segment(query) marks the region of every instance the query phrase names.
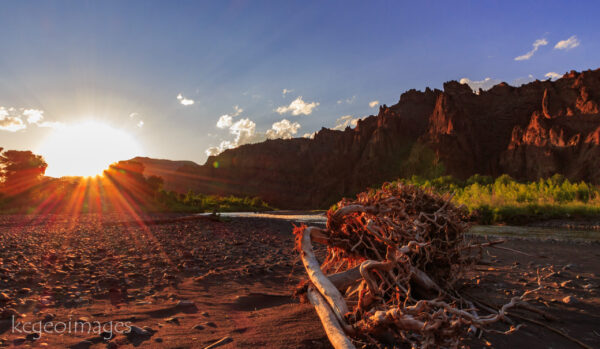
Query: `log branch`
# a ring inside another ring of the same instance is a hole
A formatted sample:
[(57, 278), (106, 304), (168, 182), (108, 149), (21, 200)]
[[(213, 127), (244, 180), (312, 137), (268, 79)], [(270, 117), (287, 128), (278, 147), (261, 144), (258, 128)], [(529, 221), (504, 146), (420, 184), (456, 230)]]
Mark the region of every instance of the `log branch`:
[(336, 316), (320, 293), (315, 290), (312, 286), (309, 286), (307, 294), (310, 302), (314, 306), (332, 346), (336, 349), (354, 349), (355, 347), (350, 339), (345, 334)]
[(325, 275), (321, 270), (319, 262), (314, 254), (311, 239), (311, 235), (313, 232), (320, 233), (320, 229), (313, 227), (308, 227), (304, 229), (301, 241), (301, 258), (309, 278), (321, 295), (323, 296), (334, 312), (340, 323), (346, 331), (352, 331), (351, 327), (347, 325), (344, 315), (349, 312), (348, 308), (341, 294), (335, 286)]

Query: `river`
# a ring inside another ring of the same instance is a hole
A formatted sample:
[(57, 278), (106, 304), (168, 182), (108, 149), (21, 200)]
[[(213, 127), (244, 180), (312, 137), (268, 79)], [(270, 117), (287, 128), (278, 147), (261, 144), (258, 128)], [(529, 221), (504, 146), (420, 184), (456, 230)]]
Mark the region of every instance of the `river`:
[[(585, 242), (600, 241), (600, 231), (596, 230), (557, 228), (544, 227), (524, 226), (490, 225), (473, 225), (466, 234), (480, 236), (491, 236), (513, 238), (530, 238), (543, 240), (548, 239), (572, 241), (581, 241)], [(325, 212), (317, 211), (270, 211), (268, 212), (235, 212), (221, 213), (221, 217), (232, 217), (255, 218), (273, 219), (299, 222), (307, 224), (324, 225), (327, 220)], [(208, 213), (199, 215), (210, 215)]]

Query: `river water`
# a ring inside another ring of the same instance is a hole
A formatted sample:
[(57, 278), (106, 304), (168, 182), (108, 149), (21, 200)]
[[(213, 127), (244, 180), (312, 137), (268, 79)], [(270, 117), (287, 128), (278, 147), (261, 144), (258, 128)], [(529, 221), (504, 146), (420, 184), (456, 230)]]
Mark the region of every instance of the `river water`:
[[(489, 225), (475, 225), (470, 228), (467, 234), (479, 236), (492, 236), (512, 238), (530, 238), (543, 240), (548, 239), (574, 241), (600, 241), (600, 231), (594, 230), (573, 229), (523, 226)], [(237, 212), (221, 213), (221, 217), (233, 217), (256, 218), (283, 220), (298, 222), (307, 224), (324, 225), (327, 220), (324, 212), (314, 211), (303, 212), (297, 211), (271, 211), (269, 212)], [(199, 214), (202, 215), (210, 215), (208, 214)]]

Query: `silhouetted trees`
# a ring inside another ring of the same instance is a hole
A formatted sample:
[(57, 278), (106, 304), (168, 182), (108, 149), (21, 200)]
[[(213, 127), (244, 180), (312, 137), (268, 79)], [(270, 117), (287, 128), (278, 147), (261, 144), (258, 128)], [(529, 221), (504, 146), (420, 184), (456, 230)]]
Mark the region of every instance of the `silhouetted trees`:
[(152, 192), (156, 193), (160, 192), (163, 188), (164, 184), (164, 180), (163, 178), (158, 176), (153, 175), (148, 177), (147, 177), (146, 181)]
[(4, 148), (0, 148), (0, 178), (2, 191), (7, 195), (14, 196), (27, 190), (40, 183), (47, 168), (47, 164), (42, 156), (34, 154), (30, 151), (23, 151), (9, 150), (2, 152)]
[(0, 147), (0, 212), (30, 213), (49, 212), (74, 214), (84, 212), (112, 212), (173, 211), (199, 212), (204, 211), (256, 211), (272, 209), (259, 198), (247, 198), (211, 196), (191, 193), (187, 195), (165, 190), (163, 178), (156, 176), (144, 177), (144, 164), (133, 160), (121, 161), (111, 164), (101, 177), (73, 177), (51, 178), (44, 177), (47, 166), (44, 158), (29, 151), (18, 151), (12, 150), (4, 151)]
[(161, 177), (154, 176), (146, 177), (143, 175), (144, 171), (144, 165), (140, 162), (129, 160), (124, 160), (110, 165), (108, 169), (104, 171), (104, 177), (108, 179), (115, 187), (140, 207), (144, 207), (150, 209), (158, 209), (160, 205), (157, 201), (160, 192), (164, 183)]

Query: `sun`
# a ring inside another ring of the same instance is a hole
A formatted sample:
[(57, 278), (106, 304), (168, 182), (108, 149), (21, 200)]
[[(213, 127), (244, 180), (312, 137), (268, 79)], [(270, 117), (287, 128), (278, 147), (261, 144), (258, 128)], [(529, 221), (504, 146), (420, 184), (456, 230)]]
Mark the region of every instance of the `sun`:
[(43, 155), (48, 165), (46, 175), (54, 177), (71, 176), (94, 176), (102, 173), (110, 164), (121, 160), (125, 160), (140, 155), (140, 147), (133, 137), (123, 130), (116, 129), (106, 124), (94, 121), (90, 121), (82, 123), (63, 127), (54, 130), (40, 145), (38, 153)]

